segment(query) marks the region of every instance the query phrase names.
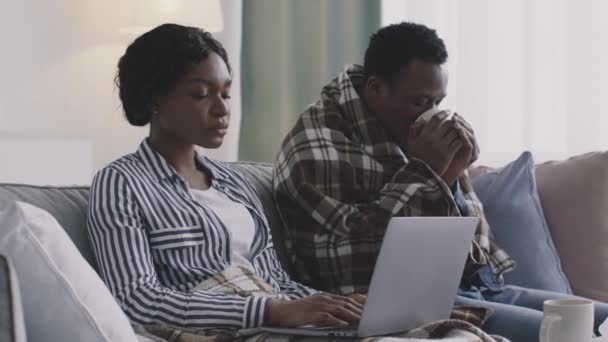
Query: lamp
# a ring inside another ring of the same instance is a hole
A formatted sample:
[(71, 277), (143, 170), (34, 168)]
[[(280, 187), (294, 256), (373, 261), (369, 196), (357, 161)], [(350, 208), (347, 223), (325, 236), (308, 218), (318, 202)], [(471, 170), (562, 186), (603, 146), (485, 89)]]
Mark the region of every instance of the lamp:
[(163, 23), (174, 23), (186, 26), (191, 26), (200, 27), (209, 32), (220, 32), (223, 28), (223, 21), (220, 0), (126, 0), (127, 11), (131, 13), (125, 13), (130, 17), (130, 21), (127, 17), (127, 26), (119, 28), (121, 32), (133, 34), (141, 34)]

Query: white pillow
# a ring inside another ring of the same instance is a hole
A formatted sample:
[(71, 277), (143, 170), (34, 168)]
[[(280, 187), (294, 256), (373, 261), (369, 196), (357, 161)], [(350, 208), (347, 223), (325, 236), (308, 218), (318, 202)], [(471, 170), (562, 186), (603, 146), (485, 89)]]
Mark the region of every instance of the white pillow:
[(0, 201), (0, 254), (6, 254), (13, 263), (20, 284), (28, 342), (49, 341), (74, 342), (132, 342), (137, 340), (127, 318), (102, 281), (96, 273), (80, 254), (73, 243), (55, 219), (46, 211), (25, 203), (4, 201)]
[(11, 327), (14, 335), (14, 342), (22, 342), (26, 341), (26, 337), (21, 296), (18, 281), (12, 263), (7, 259), (5, 255), (0, 254), (0, 263), (5, 272), (8, 270), (7, 277), (8, 275), (8, 283), (3, 286), (8, 285), (8, 295), (10, 300), (9, 307), (9, 315), (12, 315)]

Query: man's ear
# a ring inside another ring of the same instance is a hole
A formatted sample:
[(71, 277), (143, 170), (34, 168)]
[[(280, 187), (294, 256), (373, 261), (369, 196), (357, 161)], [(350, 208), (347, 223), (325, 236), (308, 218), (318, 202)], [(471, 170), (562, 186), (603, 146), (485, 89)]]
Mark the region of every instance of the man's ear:
[(388, 89), (387, 85), (385, 81), (377, 77), (372, 75), (367, 78), (366, 83), (367, 92), (377, 98), (382, 98), (388, 95), (388, 93), (387, 95)]

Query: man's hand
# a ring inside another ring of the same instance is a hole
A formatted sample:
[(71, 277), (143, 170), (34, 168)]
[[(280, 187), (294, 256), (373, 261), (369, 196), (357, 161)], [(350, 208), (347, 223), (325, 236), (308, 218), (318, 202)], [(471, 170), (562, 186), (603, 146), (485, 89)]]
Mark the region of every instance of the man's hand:
[(458, 135), (463, 144), (462, 146), (455, 155), (451, 163), (442, 176), (442, 177), (448, 186), (452, 186), (457, 179), (461, 176), (467, 168), (477, 160), (479, 153), (479, 147), (473, 130), (469, 123), (456, 113), (455, 113), (452, 120), (456, 125), (456, 130), (458, 131)]
[(345, 327), (357, 325), (361, 317), (365, 296), (361, 295), (353, 295), (347, 297), (323, 293), (298, 300), (288, 301), (275, 301), (271, 302), (269, 312), (268, 323), (273, 326), (288, 327), (299, 327), (305, 325)]
[(407, 150), (410, 157), (419, 159), (427, 163), (438, 175), (443, 176), (451, 164), (456, 154), (463, 146), (465, 142), (457, 129), (458, 125), (457, 121), (453, 120), (446, 121), (447, 113), (443, 112), (434, 116), (427, 122), (416, 122), (410, 129), (407, 139)]
[(465, 133), (472, 143), (473, 145), (473, 151), (469, 166), (473, 164), (478, 158), (480, 151), (474, 131), (471, 125), (461, 116), (457, 113), (455, 113), (454, 118), (460, 125), (460, 126), (464, 128)]

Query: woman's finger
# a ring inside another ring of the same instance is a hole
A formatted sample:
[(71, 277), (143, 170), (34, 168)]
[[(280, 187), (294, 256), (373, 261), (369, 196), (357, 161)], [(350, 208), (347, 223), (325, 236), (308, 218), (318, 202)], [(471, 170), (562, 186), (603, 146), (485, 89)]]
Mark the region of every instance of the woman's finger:
[(362, 305), (364, 305), (367, 299), (367, 296), (363, 294), (356, 293), (349, 296), (349, 298), (351, 298), (357, 302)]
[(344, 303), (353, 307), (362, 312), (363, 308), (363, 305), (352, 298), (344, 296), (333, 295), (332, 298), (333, 299), (342, 303)]
[(327, 312), (316, 312), (310, 316), (312, 320), (307, 324), (314, 324), (315, 326), (326, 327), (340, 327), (344, 328), (350, 325), (347, 321), (340, 319)]
[(353, 325), (358, 324), (361, 318), (361, 314), (356, 313), (344, 306), (340, 305), (329, 305), (324, 308), (324, 311), (339, 319), (347, 322)]

